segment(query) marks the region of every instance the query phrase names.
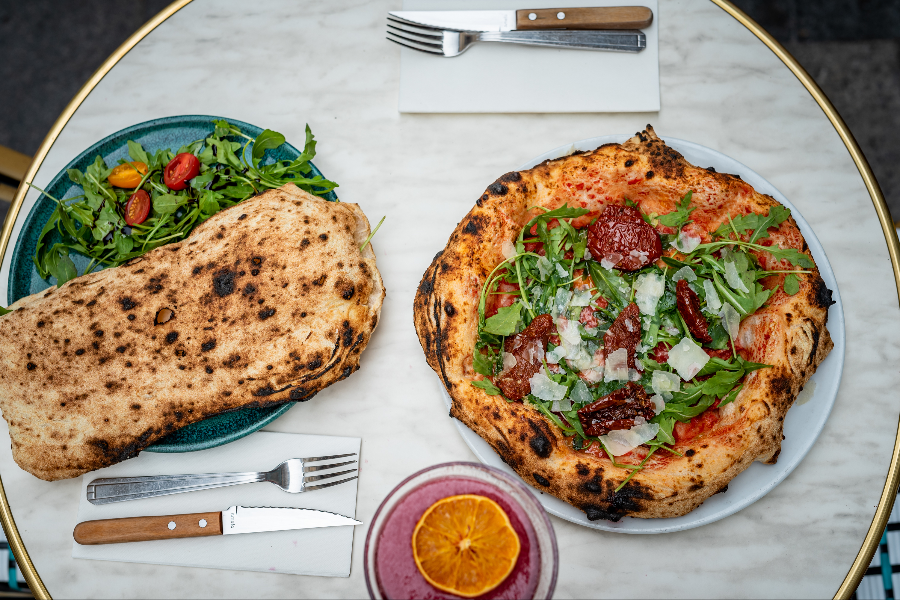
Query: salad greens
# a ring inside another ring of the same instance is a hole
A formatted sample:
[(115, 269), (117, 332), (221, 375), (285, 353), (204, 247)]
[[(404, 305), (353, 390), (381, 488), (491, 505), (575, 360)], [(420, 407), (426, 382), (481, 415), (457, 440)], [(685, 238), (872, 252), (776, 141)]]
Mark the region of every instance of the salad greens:
[[(490, 273), (482, 289), (478, 309), (478, 333), (473, 354), (473, 369), (484, 378), (471, 383), (491, 395), (504, 394), (494, 381), (511, 358), (505, 351), (505, 339), (525, 329), (537, 315), (550, 314), (557, 328), (543, 355), (543, 368), (528, 380), (532, 391), (523, 398), (572, 439), (574, 448), (581, 450), (598, 443), (615, 465), (633, 471), (620, 487), (660, 448), (675, 453), (675, 423), (687, 423), (713, 406), (724, 406), (736, 400), (747, 374), (769, 366), (744, 360), (733, 348), (740, 321), (764, 305), (778, 288), (765, 289), (762, 279), (785, 272), (782, 288), (787, 295), (797, 294), (801, 276), (814, 266), (810, 258), (794, 249), (759, 243), (768, 238), (768, 228), (780, 226), (791, 214), (782, 205), (771, 208), (768, 215), (740, 215), (716, 230), (708, 243), (681, 244), (681, 227), (690, 222), (692, 193), (688, 192), (669, 215), (641, 215), (647, 222), (676, 228), (678, 235), (664, 235), (664, 258), (633, 273), (606, 267), (588, 252), (588, 227), (575, 229), (571, 221), (587, 214), (589, 210), (566, 206), (537, 215), (523, 228), (514, 242), (503, 243), (505, 260)], [(630, 380), (640, 385), (653, 400), (656, 414), (649, 422), (636, 421), (631, 433), (644, 436), (629, 449), (644, 445), (650, 449), (639, 465), (619, 464), (615, 459), (628, 449), (614, 431), (600, 437), (586, 435), (577, 411), (625, 386)], [(640, 309), (641, 339), (636, 351), (636, 369), (627, 369), (627, 375), (603, 363), (604, 335), (623, 309), (634, 301)], [(683, 278), (698, 297), (712, 342), (703, 345), (713, 352), (706, 352), (693, 337), (676, 305), (676, 283)], [(792, 265), (790, 270), (766, 270), (758, 261), (763, 252)], [(665, 353), (675, 346), (693, 354), (691, 369)], [(506, 294), (508, 300), (491, 315), (487, 314), (489, 297)]]
[[(315, 157), (316, 140), (307, 125), (303, 152), (295, 160), (264, 161), (265, 153), (286, 143), (283, 134), (266, 129), (253, 139), (225, 120), (217, 120), (212, 134), (175, 150), (163, 149), (150, 153), (135, 141), (128, 141), (129, 159), (145, 163), (148, 169), (136, 188), (113, 187), (107, 179), (113, 170), (99, 155), (83, 172), (76, 169), (68, 170), (69, 179), (82, 187), (82, 195), (61, 200), (42, 192), (56, 202), (56, 208), (40, 234), (33, 259), (41, 278), (54, 277), (58, 286), (79, 275), (69, 253), (75, 251), (92, 259), (82, 274), (92, 272), (98, 265), (117, 266), (162, 245), (184, 239), (193, 228), (218, 212), (266, 190), (293, 183), (305, 191), (321, 196), (336, 188), (337, 184), (313, 173), (309, 161)], [(184, 190), (174, 191), (164, 183), (163, 171), (175, 155), (187, 152), (195, 155), (200, 163), (200, 171)], [(126, 202), (139, 188), (149, 193), (153, 205), (148, 218), (140, 224), (128, 225), (124, 217)], [(51, 235), (57, 231), (61, 240), (52, 244)]]

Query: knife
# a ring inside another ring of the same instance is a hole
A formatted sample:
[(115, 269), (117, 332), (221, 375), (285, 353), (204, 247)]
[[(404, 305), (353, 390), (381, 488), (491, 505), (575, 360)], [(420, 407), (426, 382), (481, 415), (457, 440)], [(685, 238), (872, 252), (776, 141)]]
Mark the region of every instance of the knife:
[(517, 30), (558, 29), (606, 30), (611, 29), (641, 29), (650, 25), (654, 15), (649, 8), (638, 6), (617, 7), (569, 8), (545, 9), (499, 10), (453, 11), (395, 11), (388, 13), (399, 18), (438, 28), (468, 31), (496, 32)]
[(358, 521), (335, 513), (301, 508), (261, 508), (233, 506), (221, 512), (98, 520), (79, 523), (74, 529), (73, 536), (76, 542), (83, 545), (89, 545), (236, 534), (355, 525), (363, 524)]

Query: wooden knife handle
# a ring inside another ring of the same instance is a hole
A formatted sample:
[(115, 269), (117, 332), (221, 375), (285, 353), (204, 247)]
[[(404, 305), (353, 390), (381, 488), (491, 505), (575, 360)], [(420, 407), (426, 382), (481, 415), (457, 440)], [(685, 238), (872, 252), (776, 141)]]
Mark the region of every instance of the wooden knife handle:
[(623, 6), (617, 7), (570, 8), (520, 10), (516, 11), (517, 30), (556, 29), (562, 28), (584, 30), (625, 29), (641, 29), (650, 25), (654, 15), (649, 8), (638, 6)]
[(76, 542), (83, 545), (90, 545), (207, 536), (222, 535), (221, 512), (212, 512), (166, 516), (138, 517), (89, 521), (80, 523), (74, 529), (73, 536)]

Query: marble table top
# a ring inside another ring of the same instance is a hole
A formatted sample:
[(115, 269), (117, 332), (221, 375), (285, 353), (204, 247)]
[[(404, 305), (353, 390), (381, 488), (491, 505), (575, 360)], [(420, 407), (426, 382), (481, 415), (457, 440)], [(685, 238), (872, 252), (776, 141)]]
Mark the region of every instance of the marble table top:
[[(274, 129), (300, 141), (307, 121), (319, 139), (317, 166), (338, 183), (341, 200), (359, 203), (372, 220), (389, 215), (373, 243), (387, 291), (381, 322), (362, 360), (360, 371), (274, 422), (268, 430), (358, 436), (363, 440), (357, 517), (367, 523), (386, 494), (407, 475), (435, 463), (474, 459), (447, 415), (437, 378), (426, 364), (413, 327), (411, 302), (421, 275), (475, 199), (497, 176), (552, 148), (590, 136), (634, 132), (651, 122), (659, 134), (693, 141), (735, 158), (768, 179), (798, 207), (818, 235), (834, 268), (845, 307), (847, 351), (843, 380), (832, 415), (808, 456), (786, 480), (758, 502), (727, 519), (696, 529), (666, 535), (634, 536), (594, 531), (552, 517), (559, 541), (560, 567), (556, 597), (830, 597), (837, 591), (860, 547), (881, 493), (897, 429), (900, 345), (898, 298), (885, 241), (870, 198), (844, 144), (815, 101), (774, 54), (740, 23), (707, 0), (659, 0), (661, 111), (635, 114), (400, 115), (397, 110), (399, 48), (383, 40), (385, 12), (400, 8), (400, 1), (195, 0), (142, 40), (93, 90), (57, 139), (34, 180), (43, 187), (78, 152), (104, 136), (143, 120), (178, 114), (220, 114)], [(18, 528), (43, 582), (54, 597), (365, 597), (362, 561), (366, 528), (356, 529), (351, 577), (336, 579), (76, 560), (71, 557), (71, 532), (76, 520), (80, 480), (45, 483), (18, 469), (12, 461), (6, 425), (0, 421), (0, 472)], [(0, 271), (0, 298), (6, 298), (9, 251)], [(20, 214), (13, 237), (38, 194), (31, 192)], [(535, 84), (566, 86), (545, 78)]]

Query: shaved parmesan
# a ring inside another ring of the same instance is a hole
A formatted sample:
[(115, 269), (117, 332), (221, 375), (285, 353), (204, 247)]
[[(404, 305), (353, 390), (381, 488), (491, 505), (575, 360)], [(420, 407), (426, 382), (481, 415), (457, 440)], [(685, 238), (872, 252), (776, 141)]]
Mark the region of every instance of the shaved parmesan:
[(589, 249), (586, 248), (584, 252), (584, 259), (586, 260), (590, 260), (592, 259), (592, 255), (589, 250)]
[(564, 278), (568, 278), (568, 273), (563, 267), (560, 263), (555, 263), (556, 270), (559, 275)]
[(514, 354), (506, 352), (502, 352), (503, 360), (503, 370), (506, 371), (513, 368), (517, 365), (517, 360)]
[(665, 292), (665, 282), (664, 278), (661, 274), (653, 273), (646, 273), (638, 276), (635, 285), (635, 300), (642, 314), (649, 315), (655, 315), (658, 302)]
[(551, 406), (551, 411), (556, 412), (560, 412), (572, 410), (572, 401), (567, 397), (560, 400), (554, 400)]
[(734, 262), (726, 260), (724, 261), (725, 267), (725, 278), (729, 286), (733, 289), (737, 291), (749, 292), (749, 290), (741, 279)]
[(649, 398), (654, 403), (654, 411), (656, 415), (660, 414), (664, 410), (665, 406), (665, 401), (663, 397), (659, 394), (655, 394)]
[(729, 302), (725, 302), (721, 309), (720, 314), (722, 325), (731, 338), (733, 340), (737, 338), (739, 329), (740, 319), (740, 315)]
[(547, 279), (553, 267), (552, 263), (544, 256), (542, 256), (537, 259), (536, 263), (539, 273), (540, 278), (542, 281)]
[(694, 251), (701, 242), (701, 238), (693, 236), (687, 233), (684, 229), (680, 230), (676, 240), (675, 239), (674, 247), (682, 253), (688, 254)]
[(654, 423), (647, 423), (643, 418), (639, 416), (635, 418), (635, 425), (629, 429), (625, 430), (615, 430), (606, 435), (600, 436), (600, 439), (608, 451), (615, 456), (621, 456), (628, 453), (635, 448), (653, 439), (657, 434), (659, 430), (659, 425)]
[(578, 322), (559, 317), (556, 322), (558, 333), (563, 341), (573, 345), (580, 345), (582, 340)]
[(601, 266), (606, 269), (611, 269), (620, 262), (624, 258), (622, 254), (616, 253), (610, 253), (601, 258)]
[(501, 246), (501, 248), (504, 258), (509, 259), (513, 258), (517, 254), (515, 246), (513, 243), (507, 240), (504, 240)]
[(707, 308), (712, 312), (717, 312), (722, 307), (722, 303), (712, 281), (704, 278), (703, 285), (706, 296)]
[(594, 384), (598, 383), (603, 380), (604, 376), (604, 372), (602, 367), (592, 367), (592, 368), (584, 370), (580, 372), (580, 376), (585, 379), (589, 383)]
[(584, 404), (589, 403), (593, 401), (593, 397), (586, 385), (583, 381), (579, 380), (572, 389), (569, 396), (573, 402)]
[(571, 292), (562, 288), (558, 288), (555, 296), (553, 300), (553, 304), (551, 308), (551, 315), (555, 318), (562, 314), (564, 314), (568, 306), (570, 300), (572, 296)]
[(668, 360), (668, 364), (674, 368), (682, 379), (686, 381), (693, 379), (696, 375), (706, 364), (709, 360), (709, 357), (704, 350), (689, 338), (685, 337), (676, 345), (669, 350)]
[(547, 401), (551, 401), (560, 400), (564, 398), (568, 389), (565, 385), (559, 384), (550, 379), (543, 371), (539, 371), (529, 379), (532, 394), (542, 400)]
[(560, 360), (566, 356), (566, 351), (564, 346), (558, 346), (552, 350), (547, 352), (545, 356), (548, 363), (553, 364), (558, 364)]
[(672, 393), (680, 391), (681, 387), (681, 379), (678, 375), (661, 370), (653, 371), (651, 382), (652, 390), (657, 394), (669, 399)]
[(675, 283), (676, 282), (683, 279), (689, 282), (697, 281), (697, 277), (693, 270), (688, 266), (684, 266), (673, 274), (672, 279)]
[(591, 292), (587, 289), (583, 290), (574, 292), (571, 299), (569, 303), (570, 306), (575, 306), (582, 307), (589, 306), (591, 301), (592, 296)]
[(630, 376), (627, 360), (628, 356), (626, 348), (619, 348), (605, 357), (604, 378), (605, 382), (616, 381), (628, 381)]

